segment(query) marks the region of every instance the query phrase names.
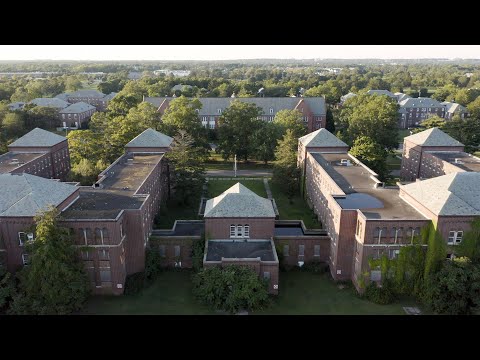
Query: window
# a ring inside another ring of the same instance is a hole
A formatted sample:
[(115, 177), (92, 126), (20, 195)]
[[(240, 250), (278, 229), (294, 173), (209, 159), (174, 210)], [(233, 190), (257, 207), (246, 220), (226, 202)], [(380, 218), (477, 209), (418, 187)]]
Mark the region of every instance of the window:
[(121, 222), (120, 225), (120, 234), (122, 238), (123, 236), (124, 231), (123, 228), (123, 222)]
[(107, 228), (103, 228), (102, 230), (102, 234), (103, 240), (102, 244), (108, 244), (109, 242), (109, 232)]
[(315, 257), (319, 257), (320, 255), (320, 245), (314, 245), (314, 255)]
[(305, 247), (302, 243), (302, 245), (299, 245), (299, 254), (297, 255), (301, 256), (304, 256), (304, 253)]
[(289, 245), (284, 245), (283, 248), (283, 255), (285, 256), (289, 256)]
[(230, 225), (230, 238), (234, 238), (236, 234), (236, 226), (234, 225)]
[(23, 265), (28, 265), (29, 263), (29, 255), (27, 254), (22, 254), (22, 257)]
[(268, 109), (270, 110), (270, 114), (273, 114), (274, 113), (274, 109), (272, 108)]
[(108, 269), (105, 268), (105, 269), (100, 270), (100, 281), (103, 282), (111, 282), (111, 271), (108, 267)]
[(99, 228), (95, 228), (94, 233), (94, 243), (97, 245), (102, 245), (102, 238), (101, 229)]
[(447, 254), (446, 257), (447, 260), (453, 260), (455, 257), (455, 255), (453, 254)]
[(246, 238), (249, 238), (249, 225), (245, 225), (244, 228), (244, 232), (243, 236)]
[(159, 251), (160, 257), (166, 257), (166, 250), (165, 245), (160, 245), (159, 247)]
[(215, 123), (210, 123), (209, 126), (210, 129), (214, 129), (215, 127)]
[(240, 238), (243, 237), (243, 226), (241, 225), (237, 225), (237, 232), (236, 237)]
[(175, 245), (174, 248), (174, 256), (176, 257), (180, 257), (180, 247), (179, 245)]
[(394, 250), (390, 250), (390, 259), (394, 259), (397, 258), (400, 252), (400, 250), (396, 249)]
[(448, 243), (450, 245), (454, 245), (458, 244), (462, 241), (463, 237), (463, 231), (451, 231), (449, 232)]
[(267, 280), (270, 280), (270, 272), (264, 272), (263, 274), (263, 278)]
[(87, 245), (94, 245), (94, 241), (92, 231), (90, 228), (86, 228), (88, 229), (84, 229)]
[(89, 250), (84, 250), (82, 251), (81, 252), (81, 256), (82, 260), (87, 260), (92, 259), (92, 258), (91, 254)]
[(222, 113), (222, 109), (217, 109), (217, 113), (220, 114)]
[(99, 250), (99, 260), (110, 260), (109, 251), (108, 249), (101, 249), (103, 250)]
[(23, 232), (19, 232), (18, 234), (19, 246), (23, 246), (23, 245), (27, 240), (26, 234)]

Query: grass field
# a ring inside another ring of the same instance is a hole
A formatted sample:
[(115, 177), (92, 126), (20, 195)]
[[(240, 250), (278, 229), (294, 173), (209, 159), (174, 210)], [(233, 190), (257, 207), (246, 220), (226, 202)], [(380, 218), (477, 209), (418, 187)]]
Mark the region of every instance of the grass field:
[(299, 195), (294, 196), (291, 203), (285, 194), (273, 183), (270, 180), (269, 184), (272, 192), (272, 196), (275, 200), (279, 213), (279, 220), (302, 220), (307, 228), (321, 228), (321, 224), (317, 221), (316, 217), (313, 212), (308, 206), (305, 200)]
[(262, 197), (267, 197), (266, 191), (262, 180), (243, 180), (240, 178), (237, 180), (210, 180), (208, 183), (208, 196), (209, 198), (218, 196), (223, 192), (238, 182), (239, 182), (257, 194)]
[[(233, 170), (234, 166), (234, 162), (232, 158), (226, 161), (222, 158), (220, 154), (211, 151), (208, 160), (205, 164), (207, 170)], [(237, 158), (237, 170), (269, 170), (273, 168), (273, 165), (270, 163), (266, 164), (260, 161), (250, 160), (246, 163)]]
[[(357, 297), (353, 288), (349, 287), (342, 289), (325, 275), (296, 271), (280, 273), (279, 295), (270, 308), (265, 310), (252, 313), (262, 315), (274, 314), (295, 315), (399, 315), (404, 314), (402, 306), (415, 306), (414, 302), (407, 300), (388, 305), (378, 305)], [(197, 303), (192, 295), (190, 278), (192, 273), (188, 271), (170, 271), (161, 273), (158, 279), (148, 288), (138, 294), (118, 297), (110, 296), (103, 296), (92, 297), (81, 314), (149, 314), (192, 315), (215, 314), (215, 312)]]
[(388, 170), (400, 170), (401, 168), (401, 159), (398, 158), (394, 155), (389, 155), (387, 158), (387, 164)]

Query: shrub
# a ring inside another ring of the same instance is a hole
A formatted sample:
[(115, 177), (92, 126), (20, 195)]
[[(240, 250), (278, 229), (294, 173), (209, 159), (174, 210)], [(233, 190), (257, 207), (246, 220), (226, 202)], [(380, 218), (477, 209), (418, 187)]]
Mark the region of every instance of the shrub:
[(304, 264), (300, 269), (303, 271), (317, 273), (325, 273), (329, 271), (329, 267), (327, 263), (318, 261), (312, 261), (314, 262), (309, 262)]
[(203, 266), (203, 261), (205, 244), (205, 240), (203, 236), (202, 235), (202, 239), (193, 241), (192, 248), (192, 263), (193, 269), (196, 273), (197, 272), (201, 270)]
[(125, 284), (125, 295), (131, 295), (139, 293), (140, 291), (144, 289), (145, 285), (145, 273), (143, 272), (139, 272), (127, 276)]
[(149, 281), (154, 281), (161, 271), (161, 263), (162, 259), (160, 255), (159, 251), (157, 247), (151, 247), (146, 250), (145, 259), (145, 279)]
[(267, 281), (261, 280), (253, 270), (244, 266), (229, 265), (223, 268), (218, 267), (204, 268), (192, 278), (194, 295), (200, 302), (217, 310), (223, 310), (231, 313), (235, 313), (242, 309), (251, 310), (260, 309), (269, 305), (269, 299), (267, 289), (268, 285)]
[(366, 299), (377, 304), (385, 305), (391, 303), (396, 299), (389, 283), (384, 281), (384, 283), (381, 287), (375, 282), (371, 282), (366, 288), (364, 295)]

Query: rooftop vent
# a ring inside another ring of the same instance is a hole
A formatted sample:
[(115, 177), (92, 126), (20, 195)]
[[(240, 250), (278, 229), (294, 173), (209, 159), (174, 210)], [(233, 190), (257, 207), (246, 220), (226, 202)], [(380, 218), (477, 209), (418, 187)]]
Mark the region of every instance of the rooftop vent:
[(342, 166), (350, 166), (351, 164), (350, 160), (348, 159), (341, 159), (340, 164)]
[(455, 163), (458, 164), (463, 164), (463, 161), (459, 158), (455, 158)]

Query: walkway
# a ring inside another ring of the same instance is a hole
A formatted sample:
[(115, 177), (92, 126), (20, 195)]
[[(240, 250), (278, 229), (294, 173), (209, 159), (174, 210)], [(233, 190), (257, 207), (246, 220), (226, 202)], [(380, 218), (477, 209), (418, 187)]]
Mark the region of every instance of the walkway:
[(266, 178), (263, 179), (265, 189), (267, 194), (267, 198), (270, 199), (272, 199), (272, 195), (271, 190), (269, 186), (268, 179)]
[[(272, 171), (270, 170), (237, 170), (237, 177), (271, 177), (272, 175)], [(233, 170), (207, 170), (206, 172), (206, 176), (209, 177), (234, 177), (235, 173)]]

